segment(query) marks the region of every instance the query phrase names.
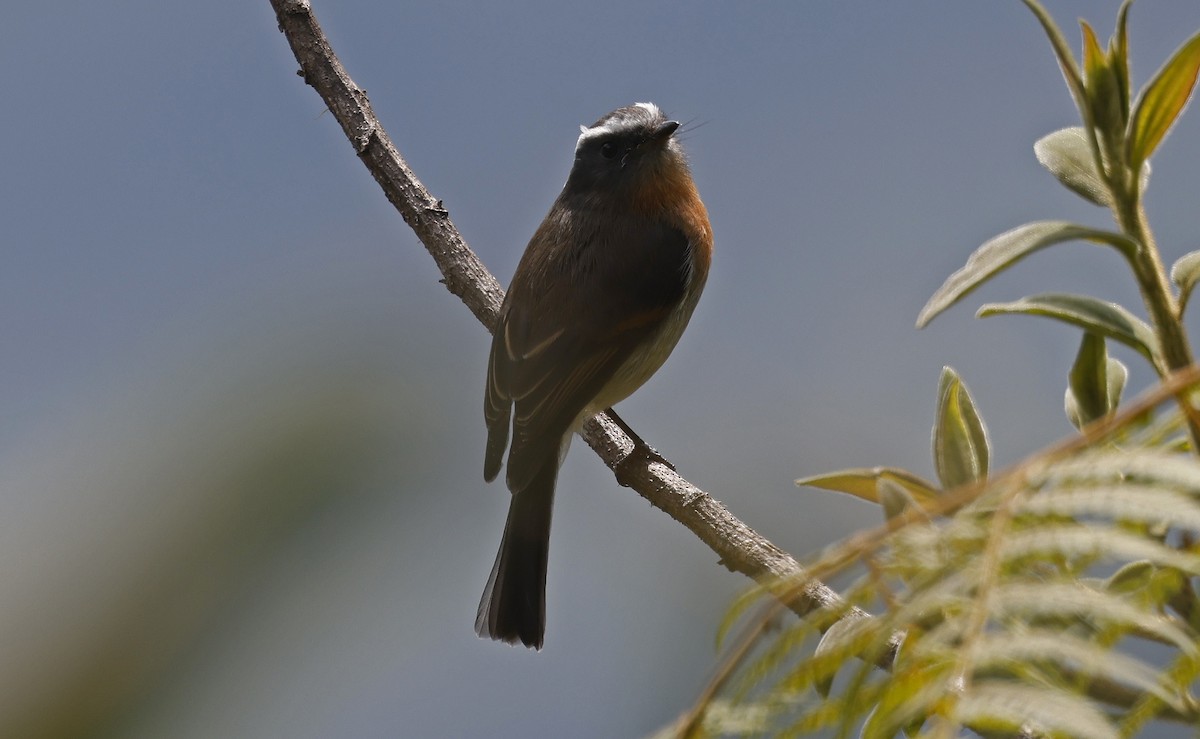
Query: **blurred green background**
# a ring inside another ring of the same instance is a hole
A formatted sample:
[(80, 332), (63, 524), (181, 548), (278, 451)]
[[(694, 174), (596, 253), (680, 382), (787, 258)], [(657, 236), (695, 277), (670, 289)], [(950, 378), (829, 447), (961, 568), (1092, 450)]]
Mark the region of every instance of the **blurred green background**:
[[(747, 585), (684, 529), (616, 483), (584, 445), (576, 443), (561, 475), (550, 566), (547, 647), (539, 654), (476, 639), (472, 619), (501, 534), (508, 494), (482, 481), (485, 332), (441, 285), (431, 261), (380, 193), (314, 92), (304, 86), (267, 2), (170, 3), (123, 0), (94, 4), (10, 3), (0, 13), (5, 106), (0, 116), (0, 346), (0, 736), (211, 737), (642, 736), (663, 726), (691, 704), (714, 663), (714, 630), (730, 597)], [(893, 464), (927, 474), (934, 388), (943, 363), (961, 371), (985, 416), (1001, 464), (1069, 432), (1061, 396), (1078, 337), (1062, 325), (1026, 319), (975, 321), (963, 306), (916, 333), (912, 324), (927, 296), (987, 237), (1028, 220), (1059, 217), (1106, 225), (1106, 215), (1064, 191), (1033, 159), (1032, 141), (1077, 119), (1040, 28), (1017, 0), (806, 3), (410, 3), (316, 0), (318, 18), (405, 157), (503, 283), (567, 174), (578, 126), (631, 101), (651, 100), (691, 126), (686, 141), (718, 244), (708, 290), (678, 350), (656, 378), (622, 406), (623, 416), (687, 476), (780, 546), (800, 556), (881, 517), (871, 505), (792, 486), (795, 477), (846, 466)], [(1193, 109), (1158, 153), (1147, 200), (1167, 260), (1200, 247), (1196, 216), (1200, 129)], [(1090, 292), (1137, 307), (1136, 292), (1117, 257), (1067, 245), (1034, 257), (978, 293), (969, 305), (1052, 289)], [(1200, 24), (1195, 0), (1142, 0), (1130, 15), (1134, 72), (1140, 83)], [(1059, 0), (1048, 4), (1068, 33), (1083, 14), (1107, 37), (1118, 3)], [(1133, 368), (1132, 390), (1150, 381), (1137, 358), (1115, 352)]]

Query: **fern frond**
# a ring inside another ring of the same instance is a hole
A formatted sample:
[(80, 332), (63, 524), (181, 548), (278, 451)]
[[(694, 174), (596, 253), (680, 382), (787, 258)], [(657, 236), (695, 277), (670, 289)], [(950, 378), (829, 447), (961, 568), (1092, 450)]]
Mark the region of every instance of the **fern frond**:
[[(742, 677), (740, 695), (774, 707), (768, 734), (794, 735), (835, 726), (841, 735), (888, 736), (926, 726), (938, 731), (1026, 732), (1074, 737), (1117, 737), (1119, 724), (1160, 717), (1197, 722), (1200, 711), (1187, 691), (1200, 666), (1200, 639), (1187, 620), (1172, 612), (1189, 578), (1200, 577), (1200, 549), (1171, 543), (1169, 532), (1200, 537), (1200, 464), (1193, 456), (1110, 446), (1034, 458), (1012, 471), (999, 475), (945, 515), (892, 522), (882, 537), (864, 537), (830, 550), (840, 568), (855, 545), (872, 563), (844, 592), (845, 608), (883, 609), (878, 615), (830, 628), (828, 619), (782, 629)], [(1167, 646), (1175, 655), (1165, 665), (1145, 660), (1136, 644), (1147, 641)], [(905, 637), (887, 673), (872, 666), (898, 632)], [(802, 654), (809, 636), (829, 629), (815, 653)], [(817, 560), (813, 567), (830, 569), (829, 561)]]
[(959, 726), (970, 726), (980, 731), (985, 731), (1080, 737), (1091, 739), (1117, 739), (1120, 733), (1102, 710), (1093, 702), (1070, 691), (1049, 686), (1029, 686), (1010, 681), (986, 680), (980, 682), (957, 702), (953, 714), (947, 718)]

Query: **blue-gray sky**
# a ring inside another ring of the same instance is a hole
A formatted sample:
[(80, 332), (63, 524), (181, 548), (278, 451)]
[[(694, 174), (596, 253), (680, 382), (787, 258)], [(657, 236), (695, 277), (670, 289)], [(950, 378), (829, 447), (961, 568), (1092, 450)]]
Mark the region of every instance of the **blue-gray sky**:
[[(0, 601), (10, 641), (4, 685), (23, 685), (19, 697), (51, 701), (69, 683), (85, 693), (96, 640), (117, 645), (130, 662), (128, 685), (96, 691), (109, 736), (643, 736), (673, 719), (692, 702), (714, 663), (713, 632), (730, 597), (747, 584), (678, 525), (614, 482), (583, 444), (576, 444), (561, 476), (553, 537), (546, 648), (540, 655), (478, 640), (471, 630), (477, 600), (499, 541), (508, 494), (481, 481), (486, 333), (438, 283), (433, 264), (391, 208), (296, 67), (267, 2), (22, 4), (0, 10), (0, 64), (7, 70), (0, 118)], [(1041, 30), (1018, 0), (706, 4), (315, 1), (315, 12), (400, 150), (503, 283), (565, 178), (579, 125), (632, 101), (651, 100), (690, 125), (685, 143), (717, 237), (712, 275), (696, 316), (671, 361), (622, 408), (624, 417), (696, 484), (797, 556), (877, 521), (868, 504), (794, 487), (793, 478), (839, 467), (883, 464), (931, 475), (929, 431), (939, 368), (949, 364), (974, 391), (1002, 464), (1068, 433), (1061, 392), (1077, 339), (1072, 329), (1038, 319), (972, 319), (975, 305), (1050, 290), (1090, 292), (1138, 308), (1132, 283), (1114, 253), (1071, 244), (1035, 256), (920, 332), (912, 327), (927, 297), (977, 244), (1029, 219), (1068, 218), (1105, 226), (1106, 214), (1076, 199), (1039, 168), (1031, 144), (1038, 136), (1077, 122)], [(351, 490), (293, 506), (262, 534), (256, 520), (227, 509), (287, 507), (287, 493), (215, 503), (229, 489), (217, 471), (258, 432), (329, 413), (365, 436), (374, 466)], [(1200, 126), (1186, 114), (1156, 158), (1147, 206), (1167, 261), (1198, 247), (1196, 173), (1200, 171)], [(1137, 3), (1130, 16), (1134, 74), (1142, 82), (1200, 23), (1194, 0)], [(1084, 14), (1106, 39), (1119, 3), (1063, 0), (1048, 3), (1071, 39)], [(163, 630), (160, 643), (121, 642), (122, 624)], [(312, 412), (296, 408), (325, 392), (337, 400)], [(1150, 380), (1133, 355), (1133, 390)]]

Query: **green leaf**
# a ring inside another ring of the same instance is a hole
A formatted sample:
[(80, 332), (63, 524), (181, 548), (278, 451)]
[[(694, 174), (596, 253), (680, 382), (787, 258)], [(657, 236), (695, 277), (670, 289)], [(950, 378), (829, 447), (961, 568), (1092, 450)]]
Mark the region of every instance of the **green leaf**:
[(1111, 592), (1125, 594), (1134, 592), (1145, 587), (1159, 568), (1150, 560), (1138, 560), (1127, 563), (1105, 581), (1104, 587)]
[(1012, 314), (1038, 315), (1057, 319), (1122, 343), (1136, 350), (1148, 359), (1157, 368), (1161, 367), (1160, 353), (1157, 339), (1149, 326), (1120, 305), (1088, 296), (1052, 293), (1027, 297), (1008, 303), (998, 303), (983, 305), (977, 312), (977, 317)]
[(1119, 77), (1126, 71), (1122, 68), (1110, 66), (1110, 61), (1101, 48), (1090, 25), (1080, 20), (1084, 41), (1084, 70), (1085, 88), (1092, 114), (1092, 126), (1099, 132), (1106, 143), (1118, 143), (1122, 141), (1125, 131), (1128, 112), (1124, 104)]
[[(1120, 482), (1126, 486), (1135, 481), (1184, 490), (1200, 491), (1200, 462), (1189, 456), (1174, 454), (1161, 450), (1135, 450), (1125, 452), (1109, 451), (1103, 454), (1082, 455), (1065, 461), (1055, 466), (1053, 481), (1057, 484), (1089, 485)], [(1045, 480), (1037, 484), (1046, 484)]]
[(1119, 10), (1114, 36), (1110, 40), (1108, 55), (1110, 68), (1113, 69), (1118, 85), (1118, 91), (1121, 97), (1121, 108), (1128, 117), (1130, 94), (1130, 69), (1128, 61), (1128, 37), (1127, 32), (1128, 12), (1133, 0), (1124, 0)]
[(1077, 63), (1063, 34), (1048, 12), (1035, 0), (1023, 0), (1024, 4), (1031, 10), (1042, 26), (1050, 42), (1054, 53), (1058, 61), (1065, 80), (1077, 106), (1086, 119), (1086, 108), (1087, 102), (1083, 79)]
[(1109, 413), (1114, 412), (1119, 405), (1128, 379), (1128, 368), (1120, 361), (1110, 356), (1106, 358), (1107, 402)]
[(946, 692), (946, 684), (953, 679), (948, 673), (950, 666), (946, 664), (922, 665), (918, 670), (896, 675), (888, 684), (865, 721), (859, 734), (860, 739), (879, 737), (895, 737), (900, 731), (911, 737), (913, 727), (919, 727), (930, 713), (933, 706)]
[(1187, 578), (1183, 571), (1146, 559), (1131, 562), (1118, 569), (1103, 585), (1107, 591), (1121, 595), (1145, 608), (1152, 608), (1159, 610), (1183, 592)]
[(989, 463), (989, 449), (985, 428), (967, 388), (952, 368), (944, 367), (939, 382), (937, 412), (932, 441), (934, 462), (939, 479), (947, 489), (975, 482), (987, 477)]
[(902, 515), (910, 508), (917, 507), (917, 502), (911, 494), (902, 486), (885, 478), (879, 480), (877, 484), (878, 494), (884, 512), (885, 520), (891, 520)]
[(1010, 582), (997, 589), (992, 613), (997, 620), (1009, 618), (1035, 618), (1039, 615), (1053, 619), (1071, 618), (1108, 626), (1118, 626), (1126, 630), (1139, 630), (1190, 655), (1196, 655), (1200, 649), (1192, 639), (1186, 627), (1129, 603), (1119, 595), (1086, 588), (1077, 583), (1048, 583)]
[(1060, 489), (1046, 491), (1024, 502), (1021, 508), (1022, 514), (1076, 518), (1103, 517), (1127, 523), (1137, 523), (1144, 530), (1167, 520), (1180, 531), (1200, 533), (1200, 504), (1187, 493), (1153, 484), (1130, 483), (1126, 480), (1109, 485), (1099, 482), (1088, 483), (1081, 480), (1082, 488), (1070, 483)]
[(1082, 525), (1065, 525), (1015, 532), (1004, 542), (1001, 556), (1008, 561), (1024, 561), (1052, 557), (1084, 557), (1101, 556), (1128, 561), (1147, 560), (1163, 567), (1171, 567), (1191, 575), (1200, 574), (1200, 557), (1154, 540), (1141, 533), (1133, 533), (1120, 526), (1110, 527), (1098, 524)]
[(933, 484), (906, 470), (888, 467), (875, 467), (873, 468), (853, 468), (796, 479), (795, 484), (799, 486), (812, 486), (832, 491), (845, 493), (875, 503), (881, 503), (878, 486), (885, 481), (900, 487), (920, 503), (928, 503), (937, 499), (938, 491)]
[(1098, 43), (1097, 38), (1092, 28), (1086, 21), (1081, 19), (1080, 24), (1083, 37), (1083, 70), (1085, 86), (1089, 88), (1095, 83), (1097, 77), (1104, 72), (1106, 61), (1104, 52)]
[(1104, 337), (1091, 332), (1085, 332), (1074, 363), (1069, 374), (1069, 388), (1083, 417), (1083, 424), (1101, 417), (1109, 412), (1107, 389), (1107, 355)]
[(967, 263), (948, 278), (929, 300), (918, 316), (916, 325), (920, 329), (936, 316), (957, 302), (992, 277), (1034, 251), (1065, 241), (1082, 240), (1112, 246), (1130, 260), (1135, 258), (1139, 247), (1134, 241), (1118, 233), (1094, 229), (1063, 221), (1042, 221), (1026, 224), (999, 235), (980, 246), (968, 259)]
[(1132, 167), (1138, 166), (1152, 155), (1188, 102), (1200, 70), (1200, 32), (1182, 45), (1156, 74), (1143, 90), (1133, 113), (1127, 138), (1127, 159)]
[(1108, 207), (1112, 202), (1111, 192), (1096, 168), (1092, 150), (1083, 127), (1068, 127), (1044, 136), (1035, 143), (1034, 149), (1037, 160), (1065, 186), (1094, 204)]
[(1179, 313), (1182, 315), (1192, 290), (1200, 279), (1200, 251), (1193, 251), (1178, 259), (1173, 265), (1170, 272), (1170, 277), (1179, 289)]
[[(843, 618), (836, 622), (825, 631), (817, 645), (813, 654), (814, 660), (831, 655), (836, 655), (836, 663), (844, 664), (847, 657), (866, 646), (870, 642), (863, 637), (871, 634), (862, 628), (861, 619), (853, 618)], [(824, 698), (828, 698), (836, 673), (836, 669), (827, 673), (818, 673), (813, 680), (814, 689)]]
[(1123, 364), (1107, 355), (1104, 337), (1091, 332), (1085, 332), (1081, 345), (1069, 374), (1065, 402), (1068, 419), (1078, 428), (1107, 415), (1116, 409), (1124, 387), (1128, 372)]
[[(1065, 186), (1090, 202), (1107, 208), (1113, 203), (1110, 190), (1097, 169), (1091, 146), (1082, 127), (1068, 127), (1049, 134), (1038, 140), (1034, 146), (1035, 154), (1039, 162)], [(1151, 169), (1150, 162), (1144, 162), (1140, 175), (1140, 189), (1143, 193), (1148, 186)]]
[(766, 585), (757, 585), (738, 596), (727, 610), (718, 626), (715, 641), (715, 649), (720, 650), (723, 646), (724, 642), (733, 626), (746, 614), (750, 607), (760, 602), (765, 593), (770, 593), (770, 588)]
[(977, 667), (987, 668), (993, 666), (1002, 668), (1016, 664), (1052, 663), (1070, 667), (1072, 673), (1130, 684), (1154, 695), (1172, 707), (1185, 710), (1179, 696), (1163, 688), (1154, 667), (1134, 657), (1116, 652), (1105, 651), (1092, 641), (1058, 630), (1030, 629), (1023, 633), (996, 633), (984, 635), (977, 647)]
[(1107, 717), (1095, 704), (1083, 697), (1054, 686), (1026, 686), (1009, 681), (991, 680), (980, 680), (954, 706), (953, 719), (963, 724), (985, 727), (995, 732), (1019, 734), (1028, 726), (1036, 727), (1032, 735), (1042, 736), (1087, 737), (1091, 739), (1118, 739), (1119, 734)]

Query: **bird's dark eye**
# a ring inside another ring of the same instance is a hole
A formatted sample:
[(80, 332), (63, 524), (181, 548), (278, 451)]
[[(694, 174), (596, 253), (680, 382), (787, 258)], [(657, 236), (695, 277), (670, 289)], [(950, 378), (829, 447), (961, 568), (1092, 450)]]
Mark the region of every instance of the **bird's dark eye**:
[(619, 146), (614, 141), (606, 141), (601, 145), (599, 150), (601, 155), (606, 159), (613, 159), (619, 154)]

